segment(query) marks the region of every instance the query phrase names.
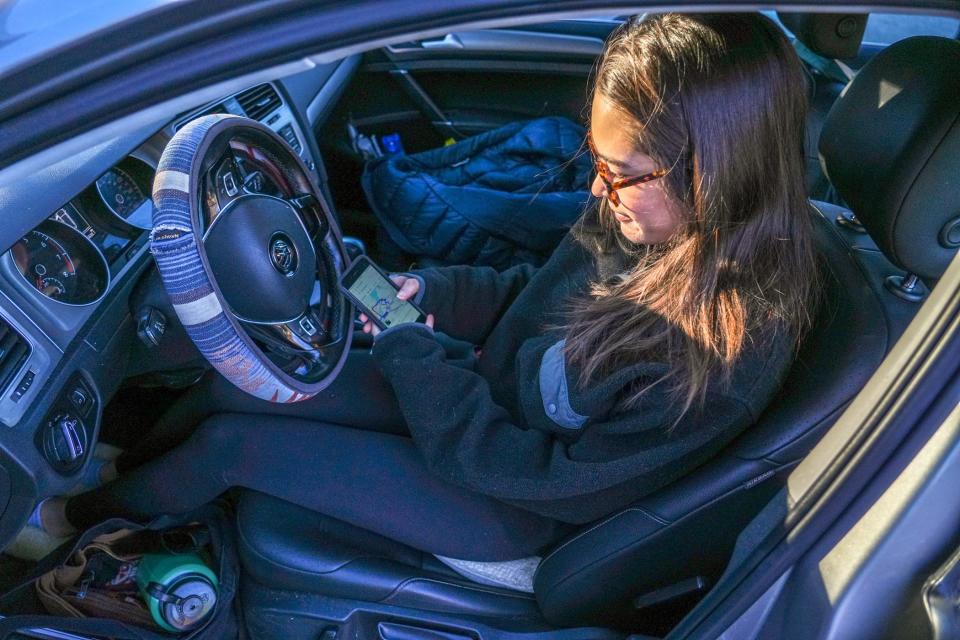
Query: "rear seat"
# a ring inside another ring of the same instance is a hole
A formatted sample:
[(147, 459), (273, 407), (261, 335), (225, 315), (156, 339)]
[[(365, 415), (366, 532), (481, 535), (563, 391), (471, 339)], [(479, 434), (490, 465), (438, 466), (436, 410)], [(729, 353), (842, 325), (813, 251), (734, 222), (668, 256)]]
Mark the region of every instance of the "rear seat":
[(867, 20), (867, 14), (798, 14), (778, 12), (777, 17), (794, 35), (799, 42), (797, 49), (804, 61), (810, 90), (809, 97), (810, 108), (807, 120), (807, 134), (805, 144), (807, 194), (811, 199), (844, 205), (824, 174), (818, 152), (819, 139), (828, 113), (847, 83), (836, 66), (833, 73), (817, 70), (817, 66), (831, 66), (836, 59), (853, 59), (857, 57)]

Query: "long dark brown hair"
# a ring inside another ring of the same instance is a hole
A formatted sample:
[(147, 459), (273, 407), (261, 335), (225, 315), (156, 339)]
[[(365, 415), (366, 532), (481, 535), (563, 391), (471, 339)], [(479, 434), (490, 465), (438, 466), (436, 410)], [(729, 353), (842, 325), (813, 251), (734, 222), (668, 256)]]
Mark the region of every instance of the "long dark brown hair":
[[(803, 68), (792, 47), (777, 26), (760, 14), (666, 15), (629, 20), (611, 34), (597, 67), (593, 90), (626, 116), (635, 148), (671, 170), (662, 180), (662, 187), (681, 204), (685, 216), (678, 231), (663, 245), (639, 248), (634, 263), (619, 277), (592, 285), (591, 298), (575, 302), (566, 329), (567, 360), (579, 368), (581, 386), (639, 360), (667, 362), (669, 371), (664, 378), (625, 391), (621, 405), (633, 407), (653, 384), (667, 384), (682, 414), (704, 402), (710, 381), (728, 384), (734, 366), (749, 342), (771, 331), (788, 331), (798, 340), (810, 323), (817, 272), (804, 179), (804, 136), (807, 102)], [(597, 214), (602, 231), (590, 233), (582, 223), (575, 232), (602, 254), (623, 243), (606, 199), (601, 200)]]

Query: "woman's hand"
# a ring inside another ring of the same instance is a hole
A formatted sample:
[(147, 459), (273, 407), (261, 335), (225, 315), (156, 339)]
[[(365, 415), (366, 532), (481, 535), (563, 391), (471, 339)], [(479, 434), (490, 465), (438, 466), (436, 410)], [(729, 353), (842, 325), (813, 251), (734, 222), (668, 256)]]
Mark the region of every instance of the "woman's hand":
[[(420, 289), (420, 283), (418, 279), (402, 275), (391, 275), (390, 278), (400, 288), (397, 294), (398, 299), (403, 300), (408, 300), (414, 298)], [(371, 333), (374, 337), (382, 331), (362, 312), (359, 316), (360, 321), (364, 323), (363, 329), (364, 333)], [(431, 313), (426, 319), (425, 324), (432, 329), (434, 325), (434, 318)]]

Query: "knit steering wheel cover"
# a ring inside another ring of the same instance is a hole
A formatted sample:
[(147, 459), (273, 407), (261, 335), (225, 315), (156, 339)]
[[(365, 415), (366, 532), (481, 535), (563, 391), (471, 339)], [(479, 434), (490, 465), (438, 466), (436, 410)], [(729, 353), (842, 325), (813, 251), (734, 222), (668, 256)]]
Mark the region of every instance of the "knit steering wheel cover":
[[(289, 403), (306, 400), (330, 384), (342, 368), (348, 349), (344, 348), (331, 372), (318, 382), (305, 383), (283, 372), (260, 350), (235, 318), (215, 281), (203, 247), (200, 229), (199, 193), (202, 176), (200, 165), (211, 140), (227, 129), (254, 128), (262, 134), (277, 136), (258, 122), (232, 115), (218, 114), (197, 118), (180, 129), (166, 147), (159, 162), (152, 193), (154, 206), (151, 248), (163, 282), (177, 316), (203, 356), (228, 380), (247, 393), (265, 401)], [(340, 233), (333, 224), (330, 233)], [(346, 335), (344, 343), (349, 344), (351, 335)]]

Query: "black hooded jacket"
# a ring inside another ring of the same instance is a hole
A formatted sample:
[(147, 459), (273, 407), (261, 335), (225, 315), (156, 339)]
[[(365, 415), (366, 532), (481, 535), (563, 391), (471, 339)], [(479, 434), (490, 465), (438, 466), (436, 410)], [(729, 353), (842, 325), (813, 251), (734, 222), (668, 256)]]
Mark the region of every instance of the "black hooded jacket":
[(729, 387), (710, 383), (704, 411), (690, 410), (674, 427), (677, 411), (663, 385), (654, 385), (640, 405), (624, 412), (615, 409), (623, 389), (659, 379), (668, 369), (663, 362), (637, 362), (583, 389), (577, 388), (577, 375), (564, 363), (561, 334), (544, 328), (558, 323), (571, 298), (588, 295), (590, 283), (623, 271), (628, 259), (623, 253), (596, 254), (570, 233), (543, 267), (518, 266), (499, 273), (492, 268), (457, 266), (414, 272), (422, 281), (420, 307), (436, 316), (436, 329), (483, 348), (474, 370), (449, 362), (428, 326), (400, 324), (379, 335), (372, 351), (382, 371), (393, 386), (409, 428), (431, 471), (453, 483), (564, 522), (584, 523), (596, 520), (675, 480), (709, 459), (756, 420), (779, 388), (792, 361), (794, 338), (786, 330), (772, 330), (748, 346), (735, 366)]

